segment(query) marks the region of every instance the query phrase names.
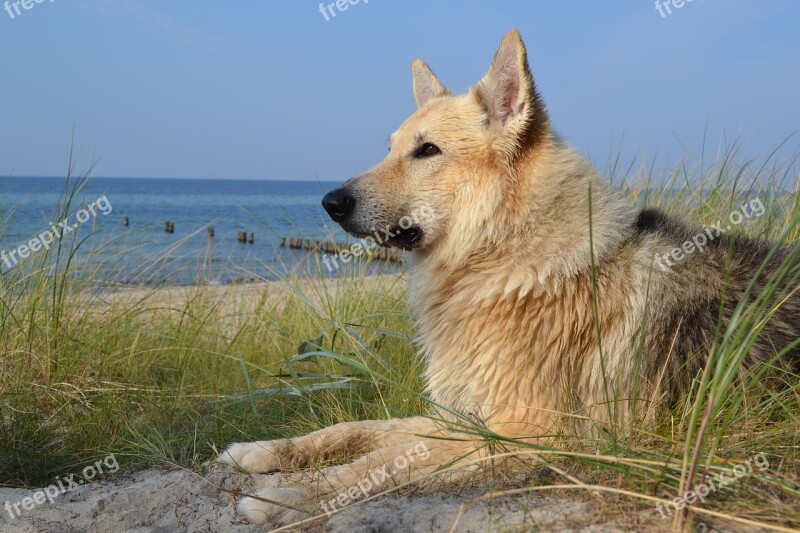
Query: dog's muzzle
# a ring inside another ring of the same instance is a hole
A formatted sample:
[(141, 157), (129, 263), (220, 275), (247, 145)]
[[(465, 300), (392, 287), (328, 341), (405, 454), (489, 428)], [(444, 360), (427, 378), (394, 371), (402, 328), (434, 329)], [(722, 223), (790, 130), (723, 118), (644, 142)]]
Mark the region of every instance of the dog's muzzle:
[(374, 227), (369, 228), (363, 227), (357, 222), (352, 219), (357, 203), (356, 197), (345, 187), (340, 187), (328, 193), (323, 197), (322, 206), (332, 219), (336, 222), (346, 231), (355, 237), (364, 238), (372, 238), (376, 244), (386, 247), (395, 247), (410, 251), (419, 247), (422, 243), (425, 231), (419, 226), (415, 225), (401, 226), (396, 224), (383, 226), (380, 222)]

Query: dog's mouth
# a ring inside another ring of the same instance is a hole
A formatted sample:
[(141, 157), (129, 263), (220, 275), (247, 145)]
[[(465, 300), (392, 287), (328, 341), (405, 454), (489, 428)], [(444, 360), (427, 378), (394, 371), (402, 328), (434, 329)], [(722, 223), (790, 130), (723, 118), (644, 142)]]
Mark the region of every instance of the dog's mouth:
[(399, 226), (397, 226), (391, 229), (391, 233), (395, 235), (389, 239), (389, 243), (399, 248), (409, 251), (413, 250), (418, 247), (422, 242), (424, 234), (423, 229), (418, 226), (412, 226), (405, 229)]
[(399, 226), (395, 226), (373, 233), (365, 233), (361, 231), (353, 230), (345, 227), (344, 229), (357, 238), (369, 238), (379, 245), (388, 248), (394, 247), (402, 249), (406, 251), (412, 251), (422, 245), (424, 234), (424, 230), (418, 226), (413, 226), (406, 228)]

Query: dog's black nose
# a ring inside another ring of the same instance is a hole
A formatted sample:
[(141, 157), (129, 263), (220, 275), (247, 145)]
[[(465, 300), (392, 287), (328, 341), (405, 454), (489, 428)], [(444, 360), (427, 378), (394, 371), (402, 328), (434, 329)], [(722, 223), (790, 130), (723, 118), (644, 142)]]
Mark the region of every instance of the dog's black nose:
[(341, 222), (351, 214), (355, 207), (355, 199), (346, 189), (340, 188), (327, 193), (322, 200), (322, 205), (332, 219), (337, 222)]

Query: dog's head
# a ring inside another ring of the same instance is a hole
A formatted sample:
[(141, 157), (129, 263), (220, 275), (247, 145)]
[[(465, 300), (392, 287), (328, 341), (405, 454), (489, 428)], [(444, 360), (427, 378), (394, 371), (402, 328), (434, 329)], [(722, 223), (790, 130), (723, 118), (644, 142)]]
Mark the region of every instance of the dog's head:
[(424, 61), (417, 59), (412, 65), (414, 95), (418, 108), (391, 136), (389, 153), (383, 161), (326, 195), (322, 203), (328, 214), (348, 232), (359, 237), (372, 236), (379, 244), (413, 250), (431, 246), (450, 231), (460, 231), (478, 225), (511, 196), (519, 164), (549, 131), (544, 106), (535, 88), (528, 64), (524, 45), (518, 32), (513, 30), (504, 37), (484, 78), (466, 94), (455, 96), (443, 86)]

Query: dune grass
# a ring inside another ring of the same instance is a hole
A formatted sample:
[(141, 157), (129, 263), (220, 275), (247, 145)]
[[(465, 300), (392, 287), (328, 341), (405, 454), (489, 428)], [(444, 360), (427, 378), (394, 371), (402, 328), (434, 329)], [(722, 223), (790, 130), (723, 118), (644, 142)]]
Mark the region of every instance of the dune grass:
[[(290, 276), (279, 282), (220, 287), (205, 285), (165, 289), (140, 286), (97, 289), (97, 271), (114, 269), (113, 260), (94, 251), (78, 262), (76, 251), (91, 238), (85, 231), (35, 255), (0, 277), (0, 485), (40, 486), (114, 452), (125, 472), (153, 466), (197, 468), (226, 443), (294, 436), (342, 421), (406, 416), (431, 410), (421, 393), (422, 361), (417, 357), (402, 275), (367, 276), (363, 264), (341, 270), (337, 278)], [(800, 528), (800, 381), (796, 375), (782, 375), (788, 387), (777, 393), (763, 389), (760, 374), (744, 375), (741, 355), (764, 323), (745, 316), (769, 317), (770, 311), (758, 301), (743, 307), (716, 347), (690, 395), (674, 407), (661, 409), (649, 425), (613, 428), (593, 441), (565, 439), (558, 447), (524, 446), (517, 454), (539, 457), (529, 485), (497, 493), (555, 490), (581, 495), (604, 494), (617, 504), (645, 510), (666, 528), (684, 529), (708, 518), (780, 528)], [(732, 231), (788, 243), (800, 239), (800, 193), (796, 157), (780, 158), (777, 151), (760, 161), (741, 161), (736, 145), (707, 165), (704, 160), (669, 171), (611, 169), (612, 180), (633, 203), (655, 207), (706, 224), (722, 219), (748, 199), (759, 198), (767, 210)], [(713, 476), (758, 455), (768, 458), (769, 468), (753, 470), (688, 513), (675, 511), (662, 522), (653, 505), (672, 499)], [(56, 221), (69, 212), (83, 180), (72, 180), (53, 216)], [(483, 434), (490, 445), (501, 447), (510, 440), (479, 427), (465, 415), (463, 431)], [(149, 271), (156, 272), (169, 254), (154, 260)]]

